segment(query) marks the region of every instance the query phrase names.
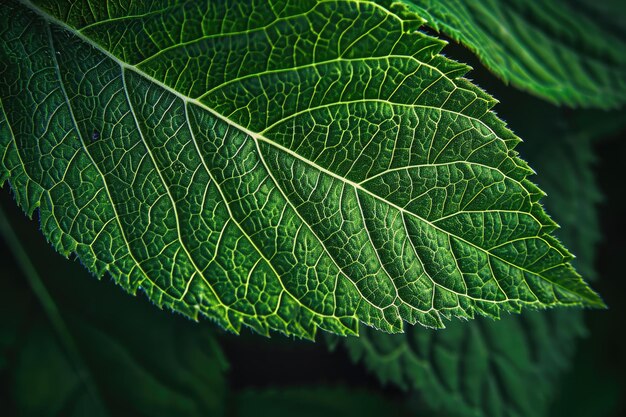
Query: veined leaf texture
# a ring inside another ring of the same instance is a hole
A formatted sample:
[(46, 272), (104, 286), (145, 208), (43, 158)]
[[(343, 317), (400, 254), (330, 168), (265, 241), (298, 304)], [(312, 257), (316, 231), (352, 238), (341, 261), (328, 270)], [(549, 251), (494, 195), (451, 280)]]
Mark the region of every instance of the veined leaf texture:
[(423, 20), (403, 5), (364, 1), (247, 1), (207, 2), (4, 1), (0, 7), (0, 101), (0, 180), (10, 182), (18, 202), (29, 215), (39, 208), (43, 233), (62, 255), (73, 253), (98, 277), (107, 272), (130, 293), (141, 289), (156, 303), (192, 317), (206, 316), (233, 332), (246, 325), (265, 335), (271, 330), (313, 339), (317, 328), (340, 334), (356, 334), (360, 322), (391, 333), (403, 330), (403, 321), (441, 328), (443, 317), (499, 316), (501, 312), (519, 312), (523, 306), (604, 305), (569, 264), (573, 256), (550, 234), (556, 227), (538, 202), (543, 193), (526, 178), (532, 171), (513, 149), (519, 140), (491, 110), (496, 101), (463, 77), (469, 68), (439, 55), (444, 43), (418, 31)]
[(610, 13), (620, 13), (620, 8), (609, 5), (605, 2), (592, 2), (588, 0), (549, 0), (535, 1), (513, 0), (452, 0), (448, 1), (428, 0), (401, 0), (427, 20), (426, 25), (465, 45), (477, 55), (485, 66), (505, 81), (553, 102), (572, 106), (612, 108), (624, 105), (626, 94), (626, 56), (623, 52), (626, 47), (623, 30), (612, 29), (609, 23)]

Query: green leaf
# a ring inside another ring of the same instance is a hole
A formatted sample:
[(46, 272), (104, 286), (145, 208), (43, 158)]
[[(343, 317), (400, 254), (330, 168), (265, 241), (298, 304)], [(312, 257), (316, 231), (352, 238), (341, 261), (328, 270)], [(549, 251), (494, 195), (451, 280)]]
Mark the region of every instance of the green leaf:
[[(504, 317), (499, 321), (479, 319), (471, 327), (453, 321), (444, 332), (409, 326), (403, 335), (387, 335), (362, 328), (360, 338), (344, 339), (352, 360), (361, 361), (385, 383), (391, 383), (406, 389), (418, 390), (414, 395), (417, 404), (444, 415), (497, 417), (530, 416), (536, 417), (546, 415), (561, 372), (568, 366), (576, 345), (576, 339), (585, 333), (581, 312), (545, 311)], [(546, 203), (564, 227), (557, 231), (559, 237), (579, 254), (576, 261), (578, 268), (590, 277), (594, 276), (595, 245), (600, 238), (596, 206), (601, 197), (592, 174), (593, 154), (591, 144), (596, 132), (590, 131), (583, 135), (571, 126), (578, 119), (576, 114), (565, 115), (559, 110), (535, 100), (516, 99), (517, 106), (508, 109), (512, 119), (531, 118), (537, 122), (524, 127), (526, 141), (521, 150), (536, 167), (541, 187), (548, 192)]]
[(244, 324), (265, 335), (272, 329), (300, 337), (313, 338), (318, 328), (341, 334), (356, 334), (359, 321), (391, 333), (403, 330), (403, 321), (442, 328), (442, 317), (499, 316), (501, 312), (519, 312), (523, 306), (604, 305), (570, 265), (571, 255), (550, 233), (556, 226), (537, 202), (543, 193), (526, 178), (532, 171), (512, 150), (519, 140), (490, 110), (496, 101), (461, 76), (469, 69), (438, 54), (445, 43), (416, 31), (423, 21), (399, 4), (387, 6), (367, 1), (275, 2), (259, 5), (243, 0), (216, 5), (210, 2), (131, 3), (128, 10), (109, 6), (109, 2), (3, 2), (0, 15), (2, 33), (0, 96), (11, 138), (4, 138), (2, 177), (8, 177), (19, 204), (30, 214), (39, 207), (42, 232), (62, 255), (74, 252), (97, 277), (107, 272), (132, 294), (140, 287), (154, 302), (193, 317), (206, 316), (235, 332)]
[[(11, 260), (0, 265), (5, 300), (1, 306), (15, 307), (11, 312), (0, 316), (0, 340), (10, 336), (2, 350), (9, 353), (6, 368), (0, 375), (0, 384), (10, 393), (9, 404), (3, 404), (3, 412), (16, 408), (15, 415), (44, 417), (49, 416), (219, 416), (224, 414), (226, 385), (223, 377), (228, 364), (209, 330), (181, 317), (158, 311), (145, 300), (133, 300), (117, 288), (95, 280), (79, 265), (62, 259), (37, 236), (38, 232), (34, 224), (23, 224), (27, 220), (16, 210), (9, 220), (15, 232), (4, 227), (7, 223), (0, 220), (0, 247), (5, 236), (7, 247), (16, 252), (24, 245), (34, 262), (34, 266), (23, 256), (19, 257), (24, 273), (19, 273), (13, 268)], [(48, 308), (43, 308), (25, 283), (40, 280), (38, 285), (58, 302), (57, 317), (50, 317)]]
[[(554, 102), (574, 106), (610, 108), (625, 104), (626, 92), (626, 43), (621, 33), (614, 33), (606, 28), (607, 19), (598, 11), (594, 13), (584, 2), (560, 0), (529, 1), (519, 0), (500, 1), (496, 0), (467, 1), (461, 0), (439, 1), (435, 0), (402, 0), (424, 18), (428, 26), (463, 44), (476, 53), (484, 65), (505, 81), (517, 87)], [(623, 12), (621, 4), (606, 14)]]
[(409, 327), (403, 335), (387, 335), (363, 327), (360, 337), (345, 340), (353, 361), (363, 360), (369, 370), (377, 374), (383, 383), (391, 383), (405, 389), (416, 390), (413, 400), (419, 410), (432, 410), (438, 415), (470, 417), (541, 416), (545, 414), (560, 372), (568, 365), (574, 349), (576, 338), (585, 333), (580, 312), (545, 311), (505, 317), (498, 321), (480, 318), (470, 325), (464, 325), (457, 321), (451, 322), (445, 331)]

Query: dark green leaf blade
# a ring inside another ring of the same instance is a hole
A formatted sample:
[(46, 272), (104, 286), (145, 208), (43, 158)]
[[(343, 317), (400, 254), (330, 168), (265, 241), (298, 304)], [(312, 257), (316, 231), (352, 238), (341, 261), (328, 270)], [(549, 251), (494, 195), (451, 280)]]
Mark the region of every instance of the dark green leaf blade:
[[(466, 1), (460, 0), (442, 1), (432, 0), (402, 0), (426, 19), (428, 26), (465, 45), (477, 55), (483, 64), (506, 82), (556, 103), (579, 107), (613, 108), (623, 105), (626, 99), (626, 58), (623, 52), (626, 46), (623, 36), (624, 28), (622, 23), (620, 33), (615, 34), (603, 27), (607, 22), (606, 18), (598, 19), (589, 7), (578, 1), (550, 0), (531, 2), (520, 0), (499, 1), (495, 0)], [(613, 10), (620, 15), (624, 10)], [(612, 9), (620, 7), (615, 4)]]
[(193, 317), (207, 316), (235, 332), (244, 324), (266, 335), (272, 329), (302, 337), (313, 337), (318, 327), (339, 334), (356, 333), (359, 321), (389, 332), (402, 331), (403, 321), (441, 328), (443, 317), (499, 316), (502, 311), (520, 312), (521, 306), (604, 305), (569, 264), (572, 257), (550, 233), (556, 227), (537, 202), (543, 193), (525, 177), (533, 171), (512, 150), (519, 140), (490, 110), (496, 101), (462, 77), (468, 68), (438, 55), (444, 43), (416, 31), (422, 20), (402, 7), (360, 1), (259, 5), (247, 2), (219, 5), (210, 3), (132, 4), (130, 10), (107, 9), (102, 2), (67, 3), (42, 1), (41, 8), (18, 2), (3, 3), (2, 58), (9, 63), (0, 80), (0, 95), (13, 137), (3, 150), (5, 172), (24, 209), (31, 214), (39, 206), (44, 233), (61, 254), (77, 253), (83, 263), (98, 276), (108, 272), (131, 293), (141, 287), (154, 302)]

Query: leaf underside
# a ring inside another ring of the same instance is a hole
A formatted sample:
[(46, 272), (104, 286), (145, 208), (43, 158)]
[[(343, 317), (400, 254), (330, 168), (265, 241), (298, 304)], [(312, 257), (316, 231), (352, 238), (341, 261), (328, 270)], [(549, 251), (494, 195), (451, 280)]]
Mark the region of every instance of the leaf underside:
[(581, 1), (547, 0), (536, 2), (520, 0), (439, 1), (435, 0), (402, 0), (426, 20), (426, 25), (463, 44), (476, 53), (485, 66), (506, 82), (556, 103), (584, 107), (614, 108), (623, 105), (626, 100), (626, 43), (622, 37), (602, 27), (607, 19), (598, 20), (590, 7)]
[(496, 101), (462, 77), (469, 68), (438, 55), (444, 43), (416, 31), (422, 20), (397, 4), (392, 7), (365, 1), (267, 2), (232, 1), (228, 3), (160, 1), (122, 6), (102, 1), (42, 1), (37, 6), (9, 0), (0, 6), (1, 47), (0, 180), (9, 179), (18, 203), (30, 214), (39, 207), (42, 232), (61, 254), (76, 253), (84, 265), (98, 277), (107, 272), (132, 294), (140, 288), (156, 303), (192, 317), (207, 316), (233, 332), (246, 325), (265, 335), (271, 329), (300, 337), (313, 338), (318, 327), (339, 334), (356, 334), (359, 321), (390, 333), (403, 330), (403, 321), (443, 328), (442, 317), (498, 316), (503, 311), (519, 312), (522, 306), (603, 305), (569, 264), (572, 257), (550, 233), (556, 227), (537, 202), (543, 193), (525, 178), (533, 171), (511, 150), (520, 141), (490, 110)]

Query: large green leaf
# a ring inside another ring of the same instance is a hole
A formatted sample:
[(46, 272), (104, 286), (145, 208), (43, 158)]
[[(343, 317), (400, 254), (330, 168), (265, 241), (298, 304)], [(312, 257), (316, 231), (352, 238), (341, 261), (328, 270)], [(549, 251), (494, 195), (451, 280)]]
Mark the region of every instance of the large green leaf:
[(154, 302), (193, 317), (206, 316), (235, 332), (244, 324), (264, 334), (271, 329), (302, 337), (313, 337), (317, 327), (341, 334), (356, 333), (359, 321), (389, 332), (402, 331), (404, 321), (442, 328), (442, 317), (499, 316), (501, 312), (519, 312), (522, 306), (603, 305), (569, 264), (572, 257), (550, 233), (556, 227), (538, 202), (543, 193), (525, 178), (532, 171), (512, 149), (520, 141), (490, 110), (496, 101), (461, 76), (469, 69), (438, 54), (445, 43), (418, 32), (422, 20), (398, 4), (387, 6), (367, 1), (232, 2), (133, 2), (125, 9), (103, 1), (3, 2), (0, 13), (2, 69), (0, 87), (4, 121), (1, 177), (8, 177), (19, 203), (29, 214), (39, 207), (43, 232), (61, 254), (76, 253), (89, 270), (99, 276), (107, 272), (131, 293), (141, 288)]
[(613, 4), (612, 9), (600, 11), (602, 2), (594, 2), (597, 6), (591, 7), (583, 1), (559, 0), (526, 1), (522, 0), (450, 0), (446, 1), (430, 0), (402, 0), (424, 17), (428, 26), (462, 43), (476, 53), (485, 66), (507, 82), (554, 102), (575, 106), (608, 108), (622, 105), (626, 99), (626, 43), (623, 38), (624, 24), (620, 24), (621, 30), (617, 33), (606, 27), (607, 19), (601, 14), (625, 13), (622, 5)]
[[(387, 335), (364, 329), (359, 338), (347, 338), (345, 343), (353, 359), (360, 360), (385, 383), (391, 383), (406, 389), (417, 389), (414, 400), (441, 415), (499, 417), (545, 416), (553, 396), (560, 372), (568, 365), (578, 338), (584, 331), (581, 312), (546, 311), (504, 317), (499, 321), (480, 319), (470, 327), (453, 321), (444, 332), (408, 326), (403, 335)], [(518, 106), (509, 110), (514, 120), (523, 115), (539, 122), (524, 127), (525, 137), (529, 138), (522, 149), (537, 170), (542, 188), (548, 192), (547, 203), (563, 228), (558, 230), (559, 237), (579, 255), (576, 260), (577, 267), (588, 276), (594, 276), (595, 245), (599, 239), (599, 228), (596, 209), (600, 196), (593, 177), (593, 152), (591, 146), (596, 130), (585, 132), (571, 126), (576, 123), (576, 116), (565, 117), (559, 110), (535, 101), (516, 98)]]

